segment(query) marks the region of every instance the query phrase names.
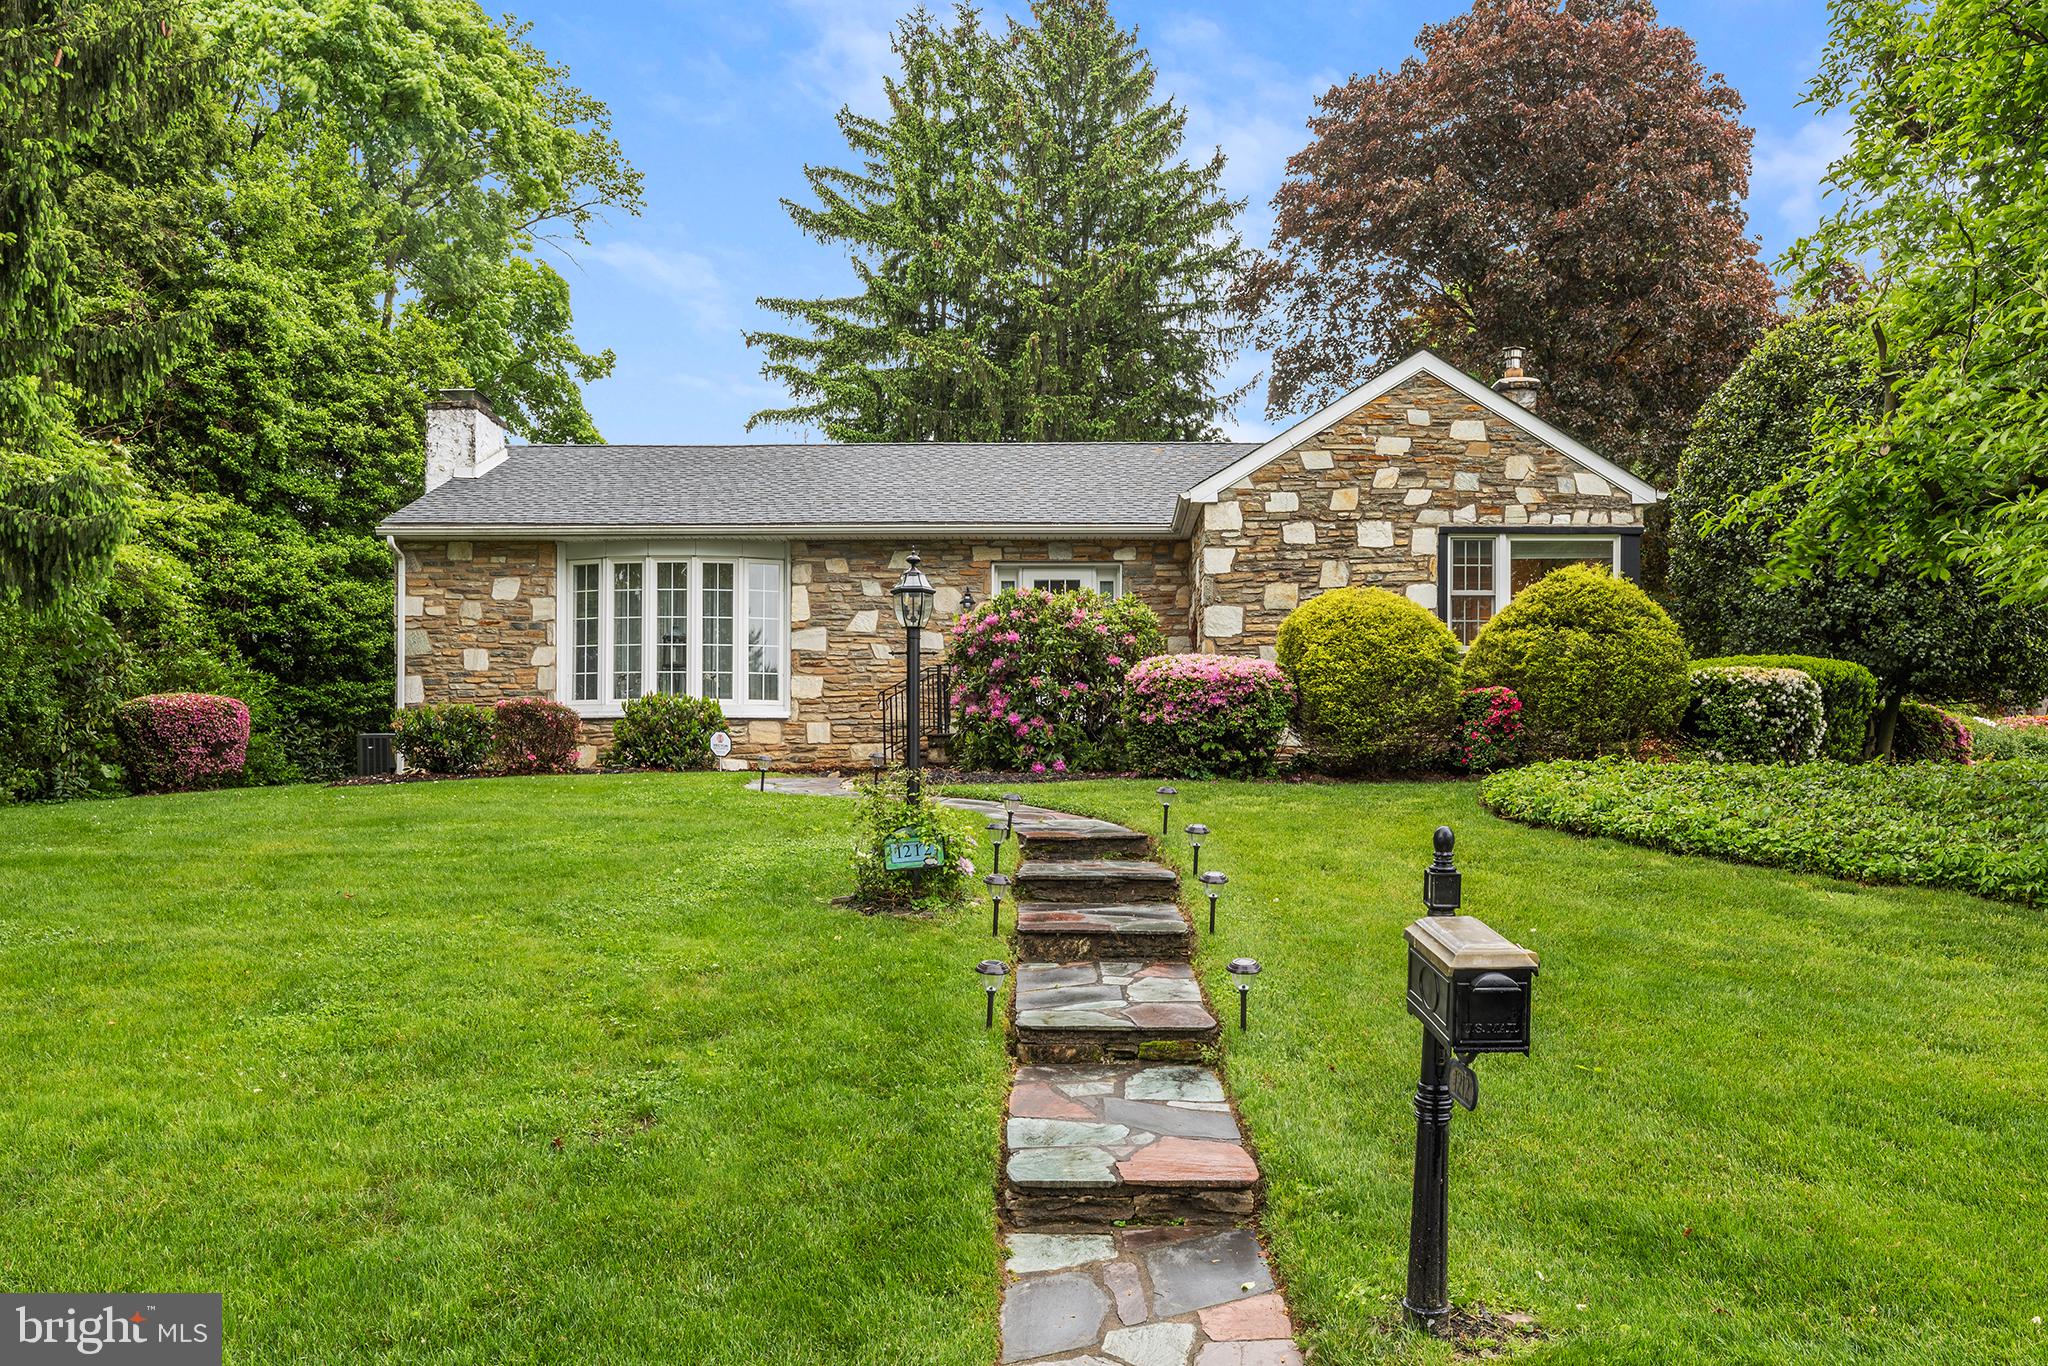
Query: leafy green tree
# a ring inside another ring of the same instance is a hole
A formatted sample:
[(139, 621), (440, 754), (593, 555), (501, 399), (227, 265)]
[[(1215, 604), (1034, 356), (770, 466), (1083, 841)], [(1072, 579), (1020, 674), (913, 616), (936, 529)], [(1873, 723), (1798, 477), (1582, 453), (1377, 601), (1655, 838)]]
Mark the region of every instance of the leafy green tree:
[[(1851, 565), (1823, 568), (1788, 583), (1762, 582), (1784, 519), (1800, 513), (1797, 481), (1811, 464), (1817, 420), (1877, 410), (1886, 387), (1857, 305), (1839, 305), (1784, 324), (1769, 334), (1703, 408), (1684, 456), (1673, 497), (1670, 584), (1676, 616), (1698, 655), (1807, 654), (1861, 662), (1878, 678), (1881, 702), (1874, 751), (1889, 755), (1901, 703), (1909, 696), (2001, 702), (2032, 701), (2048, 690), (2048, 611), (1999, 604), (1963, 569), (1933, 580), (1906, 563), (1864, 571)], [(1752, 501), (1765, 490), (1779, 491), (1760, 513)]]
[(1186, 110), (1155, 95), (1156, 73), (1133, 33), (1117, 25), (1104, 0), (1034, 0), (1030, 23), (1012, 19), (997, 40), (964, 3), (949, 28), (920, 10), (900, 26), (893, 42), (903, 75), (888, 82), (889, 116), (873, 120), (842, 110), (839, 124), (861, 168), (806, 167), (817, 205), (787, 205), (796, 224), (815, 239), (847, 246), (859, 291), (832, 299), (763, 298), (762, 305), (809, 330), (748, 336), (768, 356), (762, 373), (788, 386), (796, 402), (755, 414), (753, 422), (817, 423), (833, 440), (1178, 439), (1214, 437), (1216, 419), (1241, 395), (1214, 390), (1244, 331), (1226, 301), (1242, 249), (1229, 224), (1241, 205), (1221, 193), (1222, 154), (1193, 165), (1183, 158)]
[(1778, 577), (1824, 576), (1832, 568), (1906, 566), (1934, 580), (1966, 573), (2010, 602), (2048, 603), (2048, 334), (2048, 0), (1873, 0), (1832, 6), (1834, 32), (1810, 94), (1821, 110), (1851, 110), (1852, 146), (1830, 173), (1844, 206), (1792, 254), (1813, 283), (1837, 258), (1874, 260), (1874, 301), (1852, 324), (1872, 355), (1879, 396), (1873, 405), (1823, 409), (1817, 438), (1793, 479), (1756, 497), (1783, 504)]

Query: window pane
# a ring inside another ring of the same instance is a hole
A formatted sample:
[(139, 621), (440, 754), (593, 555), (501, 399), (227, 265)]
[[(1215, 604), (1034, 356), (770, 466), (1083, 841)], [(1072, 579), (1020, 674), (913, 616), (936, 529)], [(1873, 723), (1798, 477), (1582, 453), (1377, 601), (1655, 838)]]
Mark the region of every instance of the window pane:
[(776, 701), (780, 699), (783, 603), (781, 585), (782, 565), (770, 562), (751, 562), (747, 564), (748, 678), (748, 699), (754, 701)]
[(1451, 628), (1461, 643), (1470, 645), (1494, 612), (1494, 597), (1489, 593), (1482, 595), (1454, 595), (1451, 600)]
[(592, 701), (597, 698), (600, 649), (599, 634), (600, 578), (601, 566), (595, 563), (572, 565), (573, 623), (573, 668), (572, 699), (579, 701)]
[(643, 624), (643, 564), (636, 561), (613, 565), (613, 698), (621, 701), (639, 696), (641, 691)]
[(700, 692), (702, 696), (722, 700), (733, 700), (735, 587), (735, 566), (730, 563), (707, 563), (701, 567), (700, 627), (702, 636), (700, 667)]
[(1614, 539), (1606, 537), (1531, 537), (1511, 540), (1510, 551), (1511, 564), (1510, 581), (1511, 595), (1521, 593), (1551, 571), (1570, 563), (1582, 563), (1611, 572), (1614, 561)]
[(656, 688), (658, 692), (679, 695), (687, 692), (687, 630), (689, 566), (687, 562), (662, 562), (657, 564), (656, 633)]
[(1463, 538), (1451, 542), (1451, 592), (1456, 593), (1477, 593), (1492, 594), (1494, 590), (1494, 543), (1490, 540)]

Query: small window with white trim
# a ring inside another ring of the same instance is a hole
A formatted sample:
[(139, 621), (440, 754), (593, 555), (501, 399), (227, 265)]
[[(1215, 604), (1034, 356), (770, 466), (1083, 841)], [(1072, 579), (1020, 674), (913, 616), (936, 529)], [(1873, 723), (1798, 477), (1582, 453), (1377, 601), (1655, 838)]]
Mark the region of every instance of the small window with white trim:
[(572, 546), (565, 557), (571, 597), (570, 670), (561, 695), (588, 713), (606, 714), (635, 697), (651, 693), (700, 696), (718, 701), (730, 712), (744, 716), (782, 715), (786, 710), (788, 627), (787, 570), (782, 560), (738, 555), (632, 554), (578, 559)]
[(1621, 574), (1621, 537), (1609, 535), (1539, 535), (1502, 533), (1464, 534), (1446, 537), (1439, 566), (1447, 622), (1460, 641), (1469, 645), (1488, 621), (1518, 595), (1553, 570), (1574, 563), (1589, 564), (1617, 575)]
[(999, 593), (1019, 589), (1035, 589), (1053, 593), (1080, 591), (1095, 591), (1113, 599), (1121, 594), (1121, 568), (1118, 564), (1047, 563), (1043, 564), (997, 564), (992, 575), (992, 590)]

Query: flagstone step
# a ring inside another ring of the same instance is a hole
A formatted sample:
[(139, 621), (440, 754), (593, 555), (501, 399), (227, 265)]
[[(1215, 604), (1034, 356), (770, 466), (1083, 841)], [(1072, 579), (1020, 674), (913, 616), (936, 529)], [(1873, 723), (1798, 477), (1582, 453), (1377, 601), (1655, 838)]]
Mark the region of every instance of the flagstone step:
[(1096, 1063), (1126, 1061), (1194, 1061), (1220, 1037), (1218, 1022), (1210, 1010), (1190, 964), (1186, 962), (1109, 960), (1019, 963), (1011, 1007), (1016, 1057), (1026, 1063)]
[(1302, 1366), (1304, 1359), (1293, 1340), (1293, 1325), (1256, 1237), (1248, 1229), (1136, 1227), (1083, 1234), (1010, 1233), (1001, 1320), (1003, 1364), (1039, 1363), (1079, 1366)]
[(1006, 1120), (1002, 1212), (1014, 1227), (1104, 1226), (1135, 1221), (1229, 1224), (1247, 1221), (1256, 1213), (1262, 1191), (1261, 1175), (1215, 1072), (1199, 1065), (1024, 1065), (1017, 1070)]
[(1019, 822), (1017, 830), (1025, 855), (1031, 858), (1055, 861), (1073, 861), (1099, 859), (1142, 859), (1153, 852), (1154, 846), (1151, 836), (1114, 823), (1079, 817), (1064, 817)]
[(1193, 928), (1179, 905), (1168, 902), (1089, 906), (1044, 902), (1024, 902), (1017, 906), (1016, 923), (1020, 959), (1055, 962), (1092, 959), (1185, 960), (1193, 955)]
[(1016, 879), (1018, 901), (1052, 902), (1073, 905), (1143, 904), (1176, 897), (1180, 879), (1175, 869), (1147, 860), (1098, 858), (1068, 860), (1028, 859), (1020, 865)]

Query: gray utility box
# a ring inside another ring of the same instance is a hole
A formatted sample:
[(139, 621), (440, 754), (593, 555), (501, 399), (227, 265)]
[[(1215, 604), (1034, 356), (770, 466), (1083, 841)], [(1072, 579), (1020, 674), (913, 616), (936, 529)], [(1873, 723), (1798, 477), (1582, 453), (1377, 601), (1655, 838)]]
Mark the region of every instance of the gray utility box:
[(1538, 961), (1532, 953), (1502, 937), (1482, 921), (1470, 916), (1429, 916), (1414, 922), (1405, 930), (1409, 950), (1407, 1007), (1439, 1041), (1457, 1054), (1530, 1052), (1531, 1002)]

